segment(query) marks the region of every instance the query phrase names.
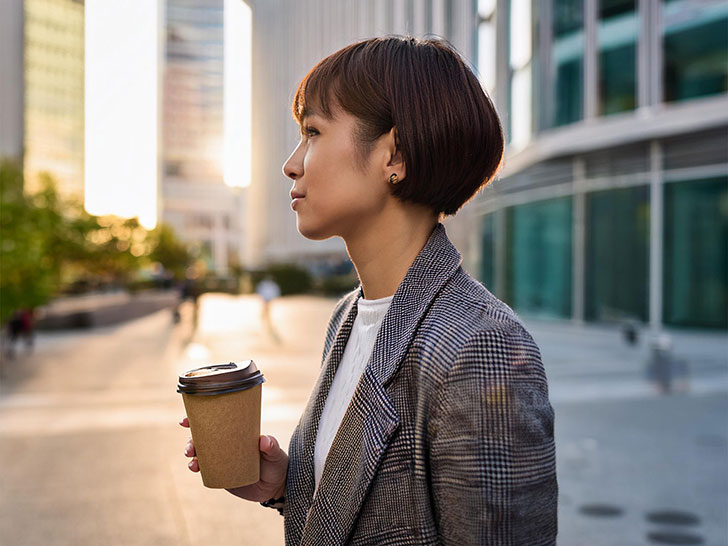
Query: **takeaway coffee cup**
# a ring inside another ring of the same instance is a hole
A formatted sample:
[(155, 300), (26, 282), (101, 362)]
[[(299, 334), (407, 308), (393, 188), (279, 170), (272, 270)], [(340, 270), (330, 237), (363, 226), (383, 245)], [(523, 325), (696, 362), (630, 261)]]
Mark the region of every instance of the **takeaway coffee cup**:
[(259, 451), (261, 391), (264, 378), (251, 359), (240, 363), (217, 364), (191, 370), (178, 377), (178, 390), (182, 394), (204, 486), (211, 488), (232, 488), (256, 483), (259, 479), (260, 456)]

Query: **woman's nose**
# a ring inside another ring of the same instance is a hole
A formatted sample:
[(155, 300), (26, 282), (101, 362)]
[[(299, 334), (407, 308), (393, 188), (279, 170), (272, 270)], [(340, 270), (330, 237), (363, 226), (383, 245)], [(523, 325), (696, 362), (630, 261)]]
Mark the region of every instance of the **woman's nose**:
[(283, 165), (283, 171), (284, 175), (293, 180), (295, 180), (301, 176), (303, 172), (300, 150), (302, 149), (300, 143), (294, 150)]

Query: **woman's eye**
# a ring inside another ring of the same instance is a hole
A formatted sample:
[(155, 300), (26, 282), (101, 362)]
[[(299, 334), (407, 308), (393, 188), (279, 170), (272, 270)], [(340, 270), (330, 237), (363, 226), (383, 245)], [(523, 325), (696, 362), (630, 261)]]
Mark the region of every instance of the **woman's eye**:
[(312, 127), (304, 127), (302, 128), (302, 132), (305, 136), (309, 137), (311, 136), (318, 135), (319, 134), (318, 130)]

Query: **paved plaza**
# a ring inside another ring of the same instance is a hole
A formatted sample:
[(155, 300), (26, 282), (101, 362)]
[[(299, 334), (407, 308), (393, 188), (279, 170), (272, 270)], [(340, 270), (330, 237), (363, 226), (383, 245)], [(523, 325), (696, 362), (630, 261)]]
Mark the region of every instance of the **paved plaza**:
[[(325, 325), (335, 301), (307, 296), (288, 297), (275, 301), (271, 307), (272, 329), (262, 325), (259, 299), (247, 296), (204, 295), (195, 321), (191, 303), (182, 308), (182, 321), (176, 325), (167, 310), (117, 326), (84, 331), (40, 334), (34, 353), (2, 364), (0, 375), (0, 544), (37, 546), (118, 544), (131, 545), (254, 545), (283, 543), (282, 520), (275, 512), (201, 485), (200, 476), (188, 471), (183, 451), (189, 432), (176, 424), (185, 411), (175, 385), (178, 372), (210, 363), (253, 358), (265, 375), (262, 430), (286, 446), (318, 373)], [(671, 394), (662, 394), (646, 377), (649, 336), (642, 334), (635, 346), (626, 345), (618, 329), (529, 320), (525, 321), (541, 347), (555, 407), (560, 499), (560, 546), (695, 544), (728, 545), (728, 359), (728, 338), (723, 334), (673, 333), (675, 357), (685, 362), (687, 372)]]

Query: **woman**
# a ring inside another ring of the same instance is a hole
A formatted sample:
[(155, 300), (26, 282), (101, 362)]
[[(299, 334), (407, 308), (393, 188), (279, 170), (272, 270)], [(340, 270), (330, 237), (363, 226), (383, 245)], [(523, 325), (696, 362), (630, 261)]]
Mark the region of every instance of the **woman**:
[[(286, 544), (444, 544), (543, 545), (555, 543), (557, 491), (553, 436), (553, 416), (539, 350), (514, 312), (460, 268), (461, 256), (448, 239), (439, 218), (453, 214), (495, 175), (503, 154), (503, 137), (495, 109), (470, 70), (453, 50), (441, 41), (382, 37), (350, 45), (318, 63), (301, 82), (293, 102), (293, 113), (301, 128), (301, 140), (282, 169), (293, 182), (291, 195), (299, 232), (309, 239), (343, 238), (362, 285), (337, 303), (328, 326), (320, 377), (285, 454), (273, 437), (261, 436), (261, 482), (230, 492), (278, 509), (285, 517)], [(186, 454), (195, 455), (190, 442)], [(199, 470), (193, 458), (189, 468)]]

